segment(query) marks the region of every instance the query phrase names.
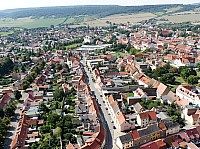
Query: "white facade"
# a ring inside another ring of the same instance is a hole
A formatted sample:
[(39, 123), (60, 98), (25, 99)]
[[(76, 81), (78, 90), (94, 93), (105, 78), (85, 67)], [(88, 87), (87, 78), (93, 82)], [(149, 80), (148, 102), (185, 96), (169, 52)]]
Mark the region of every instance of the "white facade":
[(140, 114), (138, 114), (137, 117), (137, 122), (138, 126), (142, 127), (146, 127), (149, 123), (149, 117), (145, 119), (141, 119)]
[(189, 102), (193, 104), (198, 105), (200, 106), (200, 100), (199, 95), (198, 95), (195, 93), (183, 87), (178, 87), (176, 90), (176, 95), (180, 97), (180, 99), (185, 99), (189, 101)]

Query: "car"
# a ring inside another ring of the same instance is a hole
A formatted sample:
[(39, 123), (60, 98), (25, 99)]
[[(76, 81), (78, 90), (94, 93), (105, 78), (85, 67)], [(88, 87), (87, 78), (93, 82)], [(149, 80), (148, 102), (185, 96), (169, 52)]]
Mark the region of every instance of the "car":
[(107, 106), (106, 109), (107, 110), (108, 110)]
[(108, 115), (111, 115), (109, 112)]
[(105, 101), (102, 102), (105, 103)]
[(114, 127), (113, 125), (113, 129), (116, 129), (115, 125)]

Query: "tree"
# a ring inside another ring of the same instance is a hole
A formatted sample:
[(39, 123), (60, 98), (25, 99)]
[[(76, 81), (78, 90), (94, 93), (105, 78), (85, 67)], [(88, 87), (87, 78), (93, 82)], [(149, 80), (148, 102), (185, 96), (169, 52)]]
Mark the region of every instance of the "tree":
[(55, 100), (62, 101), (66, 96), (66, 95), (63, 90), (60, 86), (57, 86), (55, 92), (54, 90), (53, 95)]
[(165, 84), (174, 84), (175, 80), (175, 78), (173, 74), (169, 73), (165, 74), (164, 75), (160, 77), (160, 81)]
[(54, 133), (53, 133), (56, 137), (60, 137), (62, 132), (62, 129), (59, 127), (57, 127), (54, 131)]
[(187, 82), (192, 85), (197, 84), (198, 84), (198, 81), (199, 77), (197, 76), (191, 75), (187, 78)]
[(190, 75), (192, 75), (196, 76), (197, 74), (195, 70), (193, 68), (189, 67), (181, 67), (183, 68), (179, 68), (181, 77), (186, 80)]
[(60, 121), (60, 116), (54, 113), (50, 114), (49, 113), (47, 120), (47, 124), (53, 127), (54, 129), (56, 125), (56, 123)]
[(17, 100), (19, 100), (22, 96), (20, 91), (19, 90), (15, 90), (17, 91), (14, 91), (14, 95)]
[(198, 62), (196, 66), (198, 69), (199, 72), (200, 70), (200, 62), (199, 63)]
[(0, 118), (3, 118), (4, 117), (4, 113), (3, 109), (0, 109)]

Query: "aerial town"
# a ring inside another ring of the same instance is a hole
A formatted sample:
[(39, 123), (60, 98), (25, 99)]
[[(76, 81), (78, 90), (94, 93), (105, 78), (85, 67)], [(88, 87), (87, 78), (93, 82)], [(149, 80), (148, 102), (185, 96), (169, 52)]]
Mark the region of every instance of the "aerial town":
[(115, 25), (108, 27), (83, 27), (71, 28), (66, 25), (52, 26), (48, 28), (29, 29), (1, 28), (1, 31), (15, 31), (10, 36), (0, 36), (0, 70), (1, 74), (0, 87), (0, 148), (11, 149), (49, 149), (53, 148), (60, 149), (172, 149), (182, 148), (187, 149), (198, 149), (200, 145), (200, 26), (184, 30), (180, 25), (174, 29), (173, 26), (164, 27), (147, 21), (137, 24), (128, 23)]

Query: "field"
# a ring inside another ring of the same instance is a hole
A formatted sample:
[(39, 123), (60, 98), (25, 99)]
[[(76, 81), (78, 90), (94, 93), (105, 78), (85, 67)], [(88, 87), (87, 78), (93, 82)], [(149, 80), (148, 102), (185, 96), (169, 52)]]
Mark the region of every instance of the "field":
[[(136, 23), (153, 18), (157, 18), (159, 20), (166, 19), (170, 21), (171, 22), (177, 23), (184, 22), (191, 22), (195, 24), (199, 24), (200, 22), (200, 11), (199, 13), (196, 9), (196, 12), (192, 11), (176, 13), (173, 13), (181, 8), (180, 5), (179, 7), (175, 7), (170, 9), (166, 9), (166, 13), (162, 12), (148, 13), (139, 13), (121, 14), (111, 15), (106, 17), (100, 18), (95, 17), (97, 16), (82, 15), (64, 18), (48, 17), (42, 17), (38, 18), (30, 17), (14, 19), (8, 18), (0, 18), (0, 27), (15, 27), (30, 28), (45, 27), (49, 27), (52, 25), (57, 25), (61, 23), (70, 24), (75, 24), (69, 27), (88, 26), (94, 27), (99, 26), (109, 26), (111, 22), (112, 23), (120, 24), (121, 23)], [(0, 33), (2, 35), (6, 36), (7, 33)]]
[(117, 24), (130, 22), (131, 23), (137, 23), (141, 21), (150, 19), (156, 17), (156, 15), (151, 13), (141, 13), (135, 14), (131, 13), (133, 14), (121, 14), (113, 15), (102, 18), (97, 19), (89, 21), (87, 21), (80, 23), (80, 26), (87, 25), (95, 27), (96, 26), (107, 26), (110, 24), (107, 22), (115, 23)]
[(34, 18), (29, 17), (25, 18), (17, 18), (19, 19), (4, 18), (0, 19), (0, 27), (16, 27), (29, 28), (46, 27), (50, 27), (52, 25), (56, 25), (63, 22), (66, 19), (64, 18), (52, 18), (54, 17), (48, 18), (43, 18), (45, 17), (38, 18)]
[(161, 17), (161, 18), (166, 19), (167, 19), (171, 22), (178, 23), (185, 22), (200, 23), (200, 13), (190, 12), (184, 12), (180, 13), (176, 13), (172, 15), (166, 15)]
[(168, 12), (166, 13), (176, 12), (178, 10), (182, 9), (184, 7), (179, 6), (177, 7), (170, 8), (168, 9), (164, 9)]
[(67, 49), (73, 48), (72, 49), (82, 45), (82, 43), (76, 43), (78, 44), (74, 44), (66, 46)]
[(13, 31), (8, 31), (10, 32), (0, 32), (0, 36), (8, 36), (8, 35), (13, 33)]

